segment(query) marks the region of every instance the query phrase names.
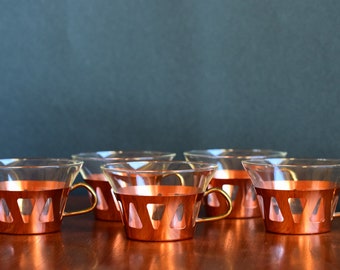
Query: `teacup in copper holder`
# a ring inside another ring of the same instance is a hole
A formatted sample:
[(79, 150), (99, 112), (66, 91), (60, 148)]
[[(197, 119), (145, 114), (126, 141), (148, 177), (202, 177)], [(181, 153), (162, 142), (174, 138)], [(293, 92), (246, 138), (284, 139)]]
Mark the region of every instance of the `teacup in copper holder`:
[[(37, 234), (54, 232), (60, 230), (63, 217), (87, 213), (93, 210), (96, 204), (96, 197), (93, 190), (83, 183), (76, 184), (70, 188), (64, 188), (64, 183), (53, 181), (12, 181), (0, 183), (0, 232), (11, 234)], [(88, 189), (93, 195), (92, 205), (88, 208), (78, 211), (66, 212), (65, 208), (69, 192), (80, 187)]]
[(331, 231), (332, 218), (340, 215), (335, 212), (339, 197), (340, 160), (332, 159), (296, 159), (292, 158), (270, 159), (262, 159), (246, 160), (242, 161), (244, 167), (247, 171), (255, 188), (265, 227), (268, 232), (287, 234), (312, 234), (323, 233)]
[[(218, 188), (206, 189), (216, 167), (216, 164), (199, 163), (176, 161), (163, 162), (147, 161), (139, 162), (124, 162), (108, 164), (103, 165), (102, 168), (108, 180), (113, 188), (116, 200), (117, 206), (121, 214), (127, 238), (135, 240), (148, 241), (171, 241), (188, 239), (193, 237), (196, 223), (201, 222), (220, 220), (226, 217), (230, 214), (232, 207), (230, 198), (226, 192)], [(227, 205), (229, 205), (225, 212), (218, 216), (198, 218), (202, 198), (213, 193), (218, 193), (224, 196)]]
[[(95, 207), (97, 202), (97, 198), (93, 189), (85, 183), (73, 183), (82, 165), (82, 162), (66, 159), (24, 159), (0, 159), (0, 233), (15, 234), (39, 234), (60, 231), (63, 217), (83, 214), (92, 211)], [(92, 195), (92, 202), (90, 206), (81, 210), (68, 212), (65, 209), (69, 193), (78, 188), (86, 188)]]
[[(199, 192), (197, 188), (184, 186), (148, 186), (146, 187), (127, 187), (116, 193), (116, 197), (121, 210), (123, 223), (124, 223), (127, 237), (131, 239), (146, 241), (168, 241), (188, 239), (193, 237), (194, 233), (195, 224), (201, 222), (212, 221), (222, 219), (228, 216), (231, 211), (231, 202), (227, 194), (221, 190), (216, 188), (209, 189), (205, 192)], [(222, 215), (204, 218), (198, 218), (201, 202), (203, 197), (213, 193), (217, 193), (225, 197), (229, 204), (229, 208)], [(153, 194), (148, 196), (144, 194)]]

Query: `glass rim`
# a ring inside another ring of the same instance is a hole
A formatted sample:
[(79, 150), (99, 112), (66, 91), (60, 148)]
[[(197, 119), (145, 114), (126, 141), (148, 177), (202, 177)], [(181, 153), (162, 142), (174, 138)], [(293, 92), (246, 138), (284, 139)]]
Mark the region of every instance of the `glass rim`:
[(0, 159), (0, 163), (3, 165), (0, 164), (0, 169), (27, 169), (48, 168), (57, 168), (75, 166), (79, 166), (83, 164), (83, 161), (79, 160), (64, 158), (31, 158), (27, 157), (29, 158), (4, 158)]
[[(247, 149), (227, 148), (210, 148), (212, 149), (192, 150), (191, 150), (183, 152), (184, 155), (188, 155), (196, 157), (200, 157), (216, 159), (227, 158), (241, 159), (260, 158), (279, 156), (283, 156), (288, 155), (286, 151), (275, 150), (269, 149), (251, 148)], [(214, 152), (219, 153), (217, 152), (224, 153), (225, 154), (220, 155), (214, 154), (212, 153)]]
[[(325, 168), (340, 167), (340, 159), (332, 158), (253, 158), (255, 159), (242, 160), (242, 164), (246, 165), (255, 166), (259, 166), (277, 168)], [(281, 161), (290, 163), (285, 164), (277, 163)]]
[[(161, 174), (187, 173), (207, 171), (213, 171), (217, 169), (217, 164), (213, 163), (203, 162), (177, 161), (131, 161), (129, 162), (124, 162), (108, 163), (101, 166), (101, 169), (105, 172), (117, 173), (138, 174)], [(190, 166), (190, 164), (194, 166), (200, 166), (194, 168), (172, 169), (144, 169), (122, 168), (110, 168), (110, 166), (117, 165), (125, 166), (131, 163), (144, 163), (150, 164), (171, 165), (171, 164), (186, 165)]]
[[(117, 151), (111, 150), (113, 151), (110, 150), (106, 151), (85, 152), (81, 152), (76, 154), (72, 154), (71, 157), (75, 159), (85, 160), (108, 161), (118, 161), (122, 160), (127, 161), (131, 161), (154, 160), (156, 156), (157, 157), (163, 157), (161, 158), (170, 157), (175, 157), (177, 153), (164, 151), (140, 150), (142, 151), (136, 150), (115, 150)], [(117, 154), (117, 156), (108, 157), (102, 156), (99, 155), (104, 154), (112, 155)], [(134, 157), (133, 154), (138, 154)]]

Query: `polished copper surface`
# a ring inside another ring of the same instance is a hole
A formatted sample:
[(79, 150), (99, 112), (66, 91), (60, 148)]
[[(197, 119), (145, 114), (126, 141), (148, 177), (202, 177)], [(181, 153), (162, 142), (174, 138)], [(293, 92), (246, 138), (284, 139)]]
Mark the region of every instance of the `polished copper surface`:
[[(224, 190), (231, 197), (232, 203), (232, 210), (230, 214), (227, 218), (243, 218), (260, 217), (261, 215), (255, 192), (249, 176), (245, 170), (217, 170), (215, 174), (209, 185), (211, 187), (216, 187)], [(205, 206), (207, 215), (212, 216), (219, 215), (225, 212), (228, 207), (225, 202), (225, 199), (219, 194), (210, 194), (205, 200)]]
[[(309, 235), (290, 235), (270, 233), (265, 231), (262, 218), (236, 219), (225, 219), (213, 222), (198, 223), (193, 238), (187, 240), (164, 242), (152, 242), (136, 241), (127, 239), (122, 223), (101, 221), (95, 219), (93, 213), (85, 214), (63, 219), (61, 230), (54, 233), (34, 235), (16, 235), (0, 234), (0, 265), (2, 270), (21, 269), (145, 269), (151, 270), (166, 269), (172, 270), (183, 269), (230, 269), (234, 270), (255, 269), (296, 269), (300, 270), (329, 269), (340, 269), (340, 219), (333, 219), (331, 232)], [(87, 196), (71, 196), (67, 205), (71, 211), (89, 204)]]
[[(231, 212), (231, 202), (229, 199), (229, 209), (227, 209), (223, 216), (197, 220), (198, 215), (200, 208), (202, 197), (211, 193), (219, 192), (221, 190), (212, 190), (204, 192), (200, 188), (188, 186), (171, 186), (148, 185), (144, 186), (131, 186), (118, 189), (115, 195), (120, 206), (124, 225), (127, 237), (131, 239), (147, 241), (167, 241), (180, 240), (192, 238), (195, 230), (196, 222), (201, 222), (214, 220), (223, 218)], [(230, 198), (225, 194), (225, 200)]]
[(115, 200), (110, 183), (105, 180), (105, 176), (102, 174), (92, 174), (87, 178), (83, 180), (88, 184), (95, 190), (98, 199), (98, 203), (94, 211), (96, 219), (111, 221), (117, 221), (121, 222), (121, 217), (114, 200)]
[(262, 211), (266, 229), (271, 232), (289, 234), (310, 234), (327, 232), (331, 230), (331, 224), (338, 200), (338, 195), (333, 182), (325, 181), (300, 181), (273, 181), (263, 182), (264, 188), (255, 187)]
[(62, 217), (85, 213), (90, 211), (95, 207), (96, 199), (95, 197), (91, 207), (83, 210), (71, 212), (64, 212), (69, 191), (79, 187), (83, 187), (87, 188), (82, 182), (72, 187), (65, 187), (65, 182), (51, 181), (18, 180), (16, 181), (5, 181), (0, 183), (0, 233), (17, 234), (34, 234), (55, 232), (60, 230)]

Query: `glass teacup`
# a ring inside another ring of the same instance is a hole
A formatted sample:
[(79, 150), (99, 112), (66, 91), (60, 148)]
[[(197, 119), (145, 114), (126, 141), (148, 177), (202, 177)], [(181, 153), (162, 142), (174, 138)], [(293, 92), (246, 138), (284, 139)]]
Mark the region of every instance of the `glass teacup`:
[(310, 234), (327, 232), (331, 230), (331, 222), (334, 216), (340, 216), (335, 213), (339, 195), (340, 161), (335, 159), (305, 159), (283, 158), (272, 159), (260, 159), (246, 160), (242, 162), (250, 177), (253, 184), (254, 184), (265, 225), (267, 231), (286, 234)]
[[(97, 198), (93, 189), (85, 183), (73, 183), (82, 165), (81, 161), (66, 159), (57, 159), (47, 158), (43, 159), (25, 158), (19, 159), (0, 159), (0, 232), (12, 234), (34, 234), (54, 232), (60, 230), (63, 217), (86, 213), (92, 211), (95, 207), (97, 202)], [(74, 190), (81, 187), (87, 189), (93, 198), (91, 206), (82, 210), (70, 212), (65, 211), (66, 204), (70, 191)]]

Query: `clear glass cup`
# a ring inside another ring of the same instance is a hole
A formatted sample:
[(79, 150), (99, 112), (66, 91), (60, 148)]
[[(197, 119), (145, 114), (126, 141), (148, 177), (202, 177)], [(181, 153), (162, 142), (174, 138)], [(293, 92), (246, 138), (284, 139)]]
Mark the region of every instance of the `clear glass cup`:
[[(288, 154), (283, 151), (279, 151), (267, 149), (208, 149), (204, 150), (193, 150), (182, 153), (187, 161), (199, 161), (215, 163), (218, 167), (210, 183), (209, 187), (217, 187), (222, 189), (228, 193), (232, 200), (233, 209), (231, 213), (227, 218), (249, 218), (260, 217), (260, 211), (253, 186), (247, 173), (244, 169), (241, 162), (243, 160), (258, 157), (284, 157)], [(212, 194), (205, 198), (205, 208), (207, 216), (216, 215), (225, 212), (225, 204), (220, 202), (221, 199), (219, 194)]]
[[(85, 183), (73, 184), (83, 162), (69, 159), (58, 159), (46, 158), (42, 159), (24, 158), (20, 159), (0, 159), (0, 233), (17, 234), (36, 234), (54, 232), (60, 230), (63, 217), (81, 214), (92, 211), (95, 207), (97, 202), (97, 198), (93, 189)], [(81, 187), (86, 188), (93, 197), (91, 206), (82, 210), (71, 212), (65, 211), (66, 204), (70, 191), (74, 190)]]
[(283, 158), (272, 158), (268, 159), (260, 159), (246, 160), (242, 161), (244, 167), (248, 173), (255, 188), (266, 230), (270, 232), (286, 234), (309, 234), (329, 232), (331, 229), (331, 222), (334, 216), (340, 216), (335, 213), (339, 195), (340, 160), (334, 159), (305, 159)]
[(98, 151), (96, 152), (85, 152), (72, 155), (72, 158), (76, 160), (82, 160), (84, 163), (80, 172), (84, 181), (94, 189), (98, 198), (98, 202), (94, 212), (96, 219), (110, 221), (121, 221), (121, 217), (117, 209), (114, 201), (115, 199), (110, 185), (106, 180), (101, 169), (101, 166), (107, 163), (127, 161), (154, 160), (172, 160), (176, 155), (175, 153), (158, 151)]
[[(113, 163), (102, 166), (103, 172), (112, 186), (123, 221), (127, 237), (134, 240), (151, 241), (168, 241), (188, 239), (193, 237), (196, 223), (222, 219), (231, 213), (231, 202), (229, 197), (223, 190), (215, 188), (206, 190), (217, 166), (214, 164), (193, 162), (177, 161), (159, 162), (161, 161), (139, 161), (137, 162)], [(224, 202), (228, 207), (225, 212), (220, 215), (212, 217), (198, 218), (199, 211), (202, 198), (213, 193), (220, 193), (224, 198)]]

